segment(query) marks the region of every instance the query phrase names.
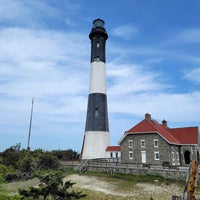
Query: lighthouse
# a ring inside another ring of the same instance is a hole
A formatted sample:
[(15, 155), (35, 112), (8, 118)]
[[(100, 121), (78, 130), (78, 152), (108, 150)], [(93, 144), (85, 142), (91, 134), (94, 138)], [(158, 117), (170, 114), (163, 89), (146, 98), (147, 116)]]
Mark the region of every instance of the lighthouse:
[(82, 159), (106, 158), (106, 149), (110, 144), (110, 140), (108, 120), (107, 100), (106, 87), (106, 57), (105, 53), (106, 45), (106, 40), (108, 39), (108, 35), (104, 26), (104, 21), (101, 19), (95, 19), (93, 22), (93, 26), (91, 31), (89, 35), (89, 39), (91, 40), (91, 50), (90, 71), (90, 75), (89, 90), (87, 111), (85, 129), (84, 140), (83, 138), (82, 154), (81, 152)]

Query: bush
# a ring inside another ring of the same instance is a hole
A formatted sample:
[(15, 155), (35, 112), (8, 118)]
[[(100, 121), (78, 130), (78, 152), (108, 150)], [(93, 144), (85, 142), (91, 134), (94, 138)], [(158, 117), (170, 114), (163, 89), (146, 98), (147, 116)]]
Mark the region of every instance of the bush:
[(5, 175), (4, 178), (5, 180), (9, 182), (15, 181), (19, 180), (18, 179), (17, 173), (9, 173)]
[(23, 158), (21, 158), (18, 162), (18, 167), (21, 172), (28, 172), (30, 173), (33, 169), (32, 158), (30, 154), (30, 152), (26, 152)]
[(67, 150), (55, 150), (52, 152), (54, 156), (55, 155), (59, 160), (66, 161), (74, 161), (79, 159), (79, 154), (75, 151), (71, 150), (73, 149), (69, 149)]
[(7, 166), (11, 166), (15, 168), (16, 170), (17, 168), (17, 162), (19, 161), (20, 157), (20, 152), (17, 146), (13, 146), (5, 150), (2, 154), (2, 164), (6, 165)]
[(1, 164), (0, 165), (0, 174), (5, 174), (7, 170), (7, 167), (5, 165)]
[(5, 194), (0, 194), (0, 200), (19, 200), (22, 198), (18, 195), (12, 196), (9, 196)]
[(38, 169), (42, 169), (46, 170), (51, 169), (57, 169), (59, 165), (58, 163), (58, 159), (55, 157), (50, 153), (46, 153), (48, 152), (41, 154), (38, 159), (37, 164)]
[(60, 174), (56, 173), (51, 173), (53, 174), (49, 174), (37, 177), (39, 178), (41, 183), (40, 183), (39, 187), (31, 187), (27, 190), (19, 190), (19, 193), (22, 197), (22, 199), (40, 199), (40, 198), (44, 199), (65, 200), (80, 199), (85, 197), (87, 195), (80, 193), (82, 192), (73, 192), (75, 191), (68, 192), (68, 189), (72, 187), (75, 184), (70, 181), (63, 183), (62, 178), (64, 177)]

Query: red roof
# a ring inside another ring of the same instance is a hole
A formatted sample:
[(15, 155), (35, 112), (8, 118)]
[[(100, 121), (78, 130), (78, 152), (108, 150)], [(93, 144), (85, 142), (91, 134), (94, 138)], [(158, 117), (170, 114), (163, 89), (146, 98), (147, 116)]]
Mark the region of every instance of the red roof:
[(126, 131), (124, 137), (121, 139), (120, 144), (126, 136), (127, 135), (132, 134), (151, 133), (155, 132), (157, 133), (169, 143), (180, 145), (187, 144), (198, 144), (198, 127), (194, 127), (174, 128), (169, 128), (167, 125), (167, 123), (164, 119), (163, 124), (159, 124), (156, 120), (151, 119), (151, 115), (147, 113), (146, 115), (145, 113), (145, 119), (140, 122), (135, 126), (130, 129), (131, 130)]
[(108, 146), (106, 149), (106, 151), (120, 151), (120, 146)]
[(170, 133), (179, 140), (181, 144), (195, 144), (193, 143), (197, 144), (198, 142), (198, 127), (188, 127), (186, 128), (174, 128), (170, 130)]

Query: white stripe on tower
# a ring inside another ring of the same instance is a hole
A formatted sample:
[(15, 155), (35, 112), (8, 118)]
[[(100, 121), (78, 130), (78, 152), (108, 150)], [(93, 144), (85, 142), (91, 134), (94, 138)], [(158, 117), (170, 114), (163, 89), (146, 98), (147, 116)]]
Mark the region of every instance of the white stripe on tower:
[(106, 74), (105, 47), (106, 41), (108, 37), (107, 33), (104, 27), (104, 21), (101, 19), (97, 19), (93, 21), (93, 27), (89, 35), (91, 42), (91, 52), (90, 83), (89, 88), (88, 103), (86, 120), (85, 131), (82, 149), (81, 156), (82, 154), (82, 159), (107, 158), (106, 149), (110, 144), (110, 139), (108, 121), (107, 101), (106, 90)]
[(104, 62), (93, 62), (91, 63), (90, 76), (90, 82), (89, 93), (99, 93), (106, 94), (106, 67)]

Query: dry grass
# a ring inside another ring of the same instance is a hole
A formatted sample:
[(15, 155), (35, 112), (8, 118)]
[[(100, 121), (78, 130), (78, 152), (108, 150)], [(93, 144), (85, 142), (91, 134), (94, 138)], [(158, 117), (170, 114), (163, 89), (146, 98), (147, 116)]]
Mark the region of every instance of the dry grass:
[(28, 188), (32, 186), (37, 186), (39, 183), (39, 179), (35, 178), (30, 180), (24, 181), (15, 182), (4, 184), (2, 185), (1, 190), (5, 192), (4, 193), (10, 194), (8, 195), (10, 196), (18, 194), (18, 189), (24, 189)]
[(135, 200), (148, 200), (152, 197), (155, 200), (172, 200), (172, 194), (182, 195), (184, 187), (175, 183), (159, 182), (161, 181), (157, 179), (153, 181), (141, 182), (134, 182), (131, 177), (130, 180), (127, 180), (127, 176), (125, 179), (122, 178), (98, 176), (88, 176), (72, 175), (67, 178), (74, 182), (78, 183), (74, 185), (74, 189), (83, 191), (87, 196), (85, 200), (97, 199), (98, 200)]
[[(121, 175), (117, 174), (113, 176), (107, 174), (99, 173), (94, 174), (80, 175), (76, 174), (72, 174), (67, 176), (64, 180), (70, 180), (76, 184), (73, 186), (73, 190), (80, 191), (88, 195), (84, 200), (150, 200), (151, 196), (155, 200), (172, 200), (172, 194), (182, 196), (184, 189), (184, 182), (179, 182), (171, 180), (167, 180), (160, 177), (154, 176), (141, 176), (125, 175)], [(19, 188), (27, 188), (31, 186), (37, 186), (39, 182), (38, 179), (31, 179), (33, 180), (3, 184), (2, 186), (3, 191), (11, 194), (16, 194)], [(199, 190), (197, 195), (198, 199), (200, 195)]]

